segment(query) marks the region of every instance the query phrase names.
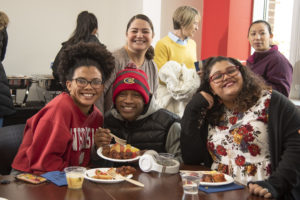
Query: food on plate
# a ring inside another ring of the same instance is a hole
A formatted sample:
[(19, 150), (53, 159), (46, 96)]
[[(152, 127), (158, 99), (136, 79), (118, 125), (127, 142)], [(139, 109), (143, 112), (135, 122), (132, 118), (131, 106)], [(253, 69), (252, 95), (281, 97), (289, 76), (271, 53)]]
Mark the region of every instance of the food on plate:
[(107, 173), (109, 171), (115, 171), (115, 170), (114, 168), (110, 168), (110, 169), (105, 172), (104, 172), (99, 169), (98, 168), (95, 172), (95, 176), (93, 176), (93, 178), (100, 179), (110, 179), (114, 178)]
[(140, 150), (139, 149), (134, 147), (129, 144), (125, 145), (122, 145), (118, 143), (116, 143), (110, 146), (104, 146), (102, 149), (102, 154), (107, 157), (115, 159), (131, 159), (136, 157), (140, 154)]
[(216, 174), (214, 174), (212, 175), (214, 182), (225, 182), (226, 180), (224, 174), (220, 173)]
[(94, 174), (93, 178), (100, 179), (107, 179), (105, 180), (113, 179), (113, 177), (109, 175), (109, 171), (114, 172), (115, 172), (122, 175), (122, 176), (126, 176), (130, 174), (132, 174), (137, 170), (133, 167), (129, 166), (120, 166), (122, 167), (115, 168), (111, 168), (106, 171), (102, 171), (99, 169), (98, 168), (95, 172), (95, 176)]
[(204, 174), (203, 175), (201, 179), (201, 182), (224, 182), (228, 181), (226, 180), (224, 175), (223, 173), (219, 173), (215, 172), (216, 173)]
[(137, 170), (133, 167), (129, 166), (122, 166), (117, 168), (116, 167), (116, 172), (122, 175), (122, 176), (126, 176), (130, 174), (132, 174)]
[(211, 174), (204, 174), (201, 179), (201, 182), (214, 182)]

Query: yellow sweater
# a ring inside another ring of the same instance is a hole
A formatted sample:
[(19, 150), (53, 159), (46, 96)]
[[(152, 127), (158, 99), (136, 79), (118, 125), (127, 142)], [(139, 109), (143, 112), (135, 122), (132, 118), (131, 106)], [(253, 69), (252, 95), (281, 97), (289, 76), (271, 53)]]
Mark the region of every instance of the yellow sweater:
[(158, 41), (155, 47), (155, 52), (154, 61), (156, 64), (158, 68), (158, 70), (167, 62), (171, 60), (175, 61), (181, 64), (183, 63), (185, 64), (187, 68), (194, 68), (194, 63), (197, 59), (196, 52), (196, 44), (194, 40), (190, 39), (188, 39), (188, 41), (187, 45), (182, 45), (178, 44), (172, 40), (167, 36), (165, 36), (165, 37)]

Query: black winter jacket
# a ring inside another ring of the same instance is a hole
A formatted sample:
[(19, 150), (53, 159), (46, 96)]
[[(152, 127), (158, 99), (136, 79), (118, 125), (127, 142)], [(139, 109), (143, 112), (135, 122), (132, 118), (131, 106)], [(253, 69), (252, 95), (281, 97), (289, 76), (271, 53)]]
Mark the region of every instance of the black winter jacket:
[(4, 68), (1, 62), (0, 63), (0, 118), (2, 118), (2, 117), (14, 114), (15, 112), (13, 105), (13, 102), (11, 96), (9, 87), (8, 82)]
[(127, 140), (127, 143), (132, 145), (138, 148), (143, 150), (147, 149), (151, 149), (161, 153), (164, 152), (168, 152), (165, 146), (168, 134), (174, 134), (170, 132), (170, 128), (175, 122), (179, 123), (180, 117), (164, 109), (159, 109), (157, 110), (151, 106), (144, 109), (147, 111), (136, 120), (131, 122), (123, 119), (118, 113), (116, 109), (113, 109), (106, 114), (104, 120), (104, 127), (110, 129), (112, 133), (113, 133), (119, 137)]
[(6, 52), (7, 45), (8, 41), (8, 35), (5, 27), (4, 29), (0, 30), (0, 61), (2, 62), (4, 59)]

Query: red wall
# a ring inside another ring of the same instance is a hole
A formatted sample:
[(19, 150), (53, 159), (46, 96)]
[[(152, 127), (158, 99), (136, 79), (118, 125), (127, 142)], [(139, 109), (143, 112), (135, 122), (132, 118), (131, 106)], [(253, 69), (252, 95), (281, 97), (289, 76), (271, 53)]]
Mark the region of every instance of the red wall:
[(203, 0), (202, 38), (201, 51), (201, 59), (205, 59), (212, 56), (227, 56), (234, 57), (241, 60), (246, 60), (250, 54), (250, 46), (247, 37), (248, 28), (252, 20), (253, 0)]

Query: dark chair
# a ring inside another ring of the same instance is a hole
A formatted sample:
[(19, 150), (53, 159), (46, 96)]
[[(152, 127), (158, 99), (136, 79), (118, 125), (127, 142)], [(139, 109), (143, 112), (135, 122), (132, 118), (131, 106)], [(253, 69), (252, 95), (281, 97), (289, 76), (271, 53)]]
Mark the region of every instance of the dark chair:
[(0, 128), (0, 174), (5, 175), (9, 174), (11, 170), (11, 165), (20, 145), (22, 141), (24, 128), (25, 128), (25, 124), (19, 124), (15, 125), (7, 126)]

